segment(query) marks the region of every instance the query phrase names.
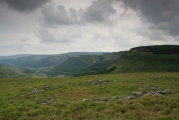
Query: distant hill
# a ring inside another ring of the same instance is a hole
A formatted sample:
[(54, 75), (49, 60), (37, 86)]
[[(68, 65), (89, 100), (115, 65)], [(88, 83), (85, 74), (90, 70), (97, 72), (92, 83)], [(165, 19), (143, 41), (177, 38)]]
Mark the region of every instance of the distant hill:
[(23, 71), (18, 68), (15, 68), (0, 64), (0, 78), (13, 78), (24, 77), (28, 77), (28, 75), (23, 72)]
[(101, 74), (105, 74), (110, 73), (115, 69), (117, 68), (115, 67), (109, 67), (118, 61), (119, 58), (120, 60), (120, 56), (125, 52), (123, 51), (119, 52), (109, 53), (99, 56), (99, 60), (97, 61), (91, 66), (85, 70), (78, 74), (79, 75), (88, 75)]
[(67, 60), (61, 64), (60, 64), (53, 69), (49, 74), (51, 76), (65, 75), (66, 76), (75, 76), (73, 75), (77, 74), (83, 70), (84, 70), (88, 68), (98, 60), (99, 60), (99, 57), (97, 56), (88, 55), (84, 55), (84, 56), (71, 57)]
[(136, 50), (140, 52), (152, 52), (154, 54), (179, 54), (179, 45), (157, 45), (153, 46), (144, 46), (132, 48), (131, 50)]
[(118, 59), (119, 59), (122, 52), (118, 52), (114, 53), (109, 53), (102, 55), (83, 55), (76, 57), (71, 57), (67, 60), (61, 64), (60, 64), (53, 69), (49, 74), (49, 76), (58, 76), (58, 75), (73, 76), (85, 75), (94, 74), (100, 74), (109, 73), (113, 70), (111, 69), (107, 69), (108, 67)]
[(6, 57), (11, 59), (8, 59), (2, 58), (4, 59), (6, 60), (1, 60), (0, 63), (3, 64), (11, 66), (20, 67), (30, 67), (34, 68), (43, 67), (55, 66), (59, 64), (60, 64), (66, 60), (70, 57), (75, 57), (81, 55), (100, 55), (105, 53), (101, 52), (70, 52), (72, 53), (67, 53), (55, 55), (30, 55), (17, 57), (19, 55), (16, 55), (16, 57), (13, 56)]
[(0, 61), (10, 59), (16, 59), (20, 57), (31, 56), (28, 54), (23, 54), (19, 55), (15, 55), (5, 56), (0, 56)]
[(11, 68), (2, 64), (0, 70), (1, 68), (0, 74), (2, 77), (9, 76), (13, 77), (16, 73), (18, 77), (19, 76), (23, 76), (24, 72), (29, 74), (53, 77), (62, 76), (79, 76), (83, 75), (106, 74), (110, 73), (133, 72), (179, 72), (179, 45), (157, 45), (155, 46), (143, 46), (132, 48), (128, 51), (116, 52), (112, 53), (96, 52), (74, 52), (56, 55), (44, 55), (14, 56), (18, 58), (11, 57), (12, 59), (1, 60), (0, 63), (5, 64), (11, 66), (16, 66), (21, 68), (21, 70), (17, 68)]
[(112, 53), (109, 53), (97, 56), (82, 56), (71, 58), (70, 58), (63, 63), (55, 67), (50, 73), (50, 75), (55, 76), (61, 75), (70, 76), (78, 76), (82, 75), (101, 74), (114, 73), (129, 72), (179, 72), (179, 46), (175, 45), (158, 45), (154, 46), (145, 46), (137, 47), (133, 48), (128, 51)]
[(145, 46), (133, 48), (129, 51), (124, 53), (117, 62), (112, 65), (111, 67), (115, 67), (116, 68), (113, 72), (113, 73), (122, 72), (179, 72), (179, 46), (175, 45), (159, 45), (155, 46)]

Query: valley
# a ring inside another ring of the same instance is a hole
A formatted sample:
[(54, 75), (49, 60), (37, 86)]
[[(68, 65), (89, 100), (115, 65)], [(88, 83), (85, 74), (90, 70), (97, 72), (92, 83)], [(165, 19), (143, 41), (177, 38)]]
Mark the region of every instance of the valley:
[[(133, 48), (127, 51), (111, 52), (113, 53), (103, 52), (77, 52), (67, 53), (55, 55), (18, 55), (14, 56), (4, 57), (0, 57), (0, 64), (6, 65), (8, 68), (12, 67), (12, 69), (17, 68), (24, 74), (27, 74), (23, 77), (62, 77), (90, 75), (105, 74), (113, 73), (144, 72), (179, 72), (179, 46), (175, 45), (157, 45), (155, 46), (144, 46)], [(7, 78), (6, 73), (3, 73)], [(1, 72), (2, 73), (2, 69)]]

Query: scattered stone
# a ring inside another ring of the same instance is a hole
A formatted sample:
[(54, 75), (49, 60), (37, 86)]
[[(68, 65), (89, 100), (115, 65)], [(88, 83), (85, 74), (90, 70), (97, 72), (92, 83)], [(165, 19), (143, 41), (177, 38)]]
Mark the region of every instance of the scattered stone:
[(143, 96), (143, 93), (141, 92), (132, 92), (131, 96), (138, 97), (139, 97)]
[(47, 104), (47, 102), (45, 101), (41, 101), (41, 104)]
[(87, 83), (89, 84), (93, 84), (93, 81), (92, 80), (88, 80)]
[(122, 100), (122, 97), (120, 96), (113, 96), (112, 99), (115, 100)]
[(42, 89), (34, 88), (33, 87), (32, 92), (39, 93), (39, 92), (43, 92), (48, 89), (49, 89), (49, 86), (48, 85), (44, 85), (46, 86), (42, 87)]
[(165, 95), (174, 94), (172, 92), (168, 90), (162, 91), (158, 90), (157, 93), (160, 94)]
[(101, 101), (101, 98), (93, 98), (93, 101)]
[(83, 102), (105, 102), (113, 100), (113, 101), (116, 100), (129, 100), (143, 97), (148, 96), (154, 96), (167, 95), (174, 94), (169, 90), (163, 90), (165, 91), (157, 90), (159, 91), (155, 91), (145, 92), (147, 91), (139, 92), (133, 92), (128, 96), (124, 98), (122, 98), (122, 97), (118, 95), (114, 96), (110, 99), (104, 98), (93, 98), (92, 100), (88, 99), (83, 99)]
[(49, 89), (49, 87), (50, 86), (46, 85), (42, 88), (45, 90)]
[(109, 81), (105, 79), (101, 80), (88, 80), (87, 83), (89, 84), (96, 85), (100, 85)]
[(105, 102), (106, 101), (110, 101), (106, 98), (104, 98), (102, 99), (100, 100)]
[(48, 100), (44, 100), (40, 101), (40, 104), (50, 105), (51, 104), (55, 101), (55, 97), (54, 96), (50, 96), (52, 97)]
[(145, 92), (133, 92), (128, 96), (126, 98), (127, 100), (132, 99), (139, 98), (145, 95), (146, 94), (148, 93), (144, 91)]
[(99, 98), (87, 99), (83, 99), (83, 102), (106, 102), (110, 100), (105, 97), (103, 98)]
[(55, 101), (52, 100), (49, 100), (48, 99), (47, 104), (51, 104)]
[(33, 90), (32, 91), (36, 93), (40, 92), (39, 91), (37, 88), (33, 88)]
[(83, 99), (83, 102), (90, 102), (92, 100), (88, 99)]
[(150, 92), (145, 94), (141, 97), (151, 96), (154, 95), (150, 93)]
[(126, 97), (126, 100), (135, 99), (137, 97), (130, 95)]

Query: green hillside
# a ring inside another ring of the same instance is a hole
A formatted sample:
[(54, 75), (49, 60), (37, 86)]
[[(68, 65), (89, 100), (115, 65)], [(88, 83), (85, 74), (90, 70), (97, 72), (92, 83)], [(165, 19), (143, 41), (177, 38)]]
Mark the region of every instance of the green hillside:
[(30, 67), (34, 68), (43, 67), (55, 66), (59, 64), (60, 64), (66, 60), (70, 57), (76, 57), (80, 55), (100, 55), (105, 53), (102, 52), (70, 52), (72, 53), (67, 53), (55, 55), (31, 55), (27, 56), (19, 57), (15, 59), (5, 59), (6, 58), (15, 58), (10, 56), (8, 57), (4, 57), (4, 58), (5, 60), (0, 61), (1, 64), (10, 65), (8, 66), (24, 67)]
[(118, 61), (110, 67), (116, 67), (116, 68), (113, 72), (113, 73), (120, 72), (179, 72), (179, 46), (166, 45), (163, 45), (159, 46), (148, 46), (133, 48), (129, 51), (124, 53)]
[(30, 54), (18, 54), (20, 55), (16, 55), (4, 56), (0, 56), (0, 61), (6, 60), (9, 59), (16, 59), (21, 57), (30, 56)]
[(77, 76), (86, 75), (99, 74), (103, 74), (110, 73), (115, 68), (108, 69), (108, 67), (115, 63), (117, 59), (119, 59), (123, 52), (117, 52), (115, 53), (109, 53), (101, 55), (97, 55), (93, 56), (94, 55), (88, 55), (75, 57), (71, 57), (67, 60), (61, 64), (60, 64), (53, 69), (49, 74), (51, 76), (65, 75), (66, 76)]
[[(97, 57), (96, 61), (93, 61), (89, 56), (81, 57), (82, 56), (78, 57), (68, 59), (68, 60), (54, 68), (50, 74), (52, 76), (56, 76), (60, 75), (71, 76), (91, 75), (98, 74), (117, 73), (124, 72), (179, 72), (179, 46), (175, 45), (158, 45), (154, 46), (144, 46), (133, 48), (128, 51), (123, 52), (109, 53), (103, 55), (97, 56), (95, 57)], [(90, 60), (91, 60), (90, 64), (85, 64)]]
[(60, 64), (53, 69), (49, 74), (51, 76), (65, 75), (66, 76), (74, 76), (74, 75), (79, 73), (84, 70), (88, 68), (95, 63), (95, 62), (99, 60), (99, 57), (97, 56), (87, 55), (83, 55), (85, 56), (71, 57), (67, 60), (61, 64)]
[(111, 71), (112, 71), (116, 68), (114, 67), (109, 68), (109, 66), (110, 66), (119, 60), (117, 59), (120, 59), (120, 56), (125, 52), (115, 52), (113, 53), (109, 53), (99, 56), (99, 60), (91, 66), (85, 70), (83, 71), (79, 74), (77, 75), (89, 75), (100, 74), (104, 74), (111, 73)]
[(110, 73), (131, 72), (179, 72), (179, 45), (157, 45), (155, 46), (145, 46), (137, 47), (133, 48), (128, 51), (109, 53), (104, 54), (99, 52), (74, 52), (57, 55), (33, 55), (20, 57), (15, 59), (11, 59), (0, 61), (0, 63), (8, 65), (20, 67), (25, 72), (29, 74), (34, 74), (53, 77), (60, 76), (78, 76), (87, 75), (106, 74)]
[(179, 45), (157, 45), (153, 46), (144, 46), (132, 48), (131, 50), (136, 50), (142, 52), (151, 52), (155, 54), (179, 54)]
[(48, 56), (42, 55), (29, 55), (31, 56), (18, 57), (20, 58), (12, 59), (8, 59), (1, 61), (0, 62), (0, 63), (11, 66), (22, 67), (32, 67), (41, 66), (42, 63), (43, 65), (43, 62), (38, 62), (45, 58)]
[(5, 65), (0, 64), (0, 78), (11, 78), (24, 77), (28, 77), (27, 74), (26, 74), (21, 70), (17, 68), (10, 67)]

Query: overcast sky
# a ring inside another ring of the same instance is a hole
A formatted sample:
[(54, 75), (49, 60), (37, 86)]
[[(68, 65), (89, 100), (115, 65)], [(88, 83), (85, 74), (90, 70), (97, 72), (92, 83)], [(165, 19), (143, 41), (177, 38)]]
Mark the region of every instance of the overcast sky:
[(0, 0), (0, 56), (4, 55), (25, 54), (54, 54), (70, 52), (104, 52), (111, 52), (127, 50), (133, 47), (145, 45), (172, 44), (179, 44), (179, 0)]

